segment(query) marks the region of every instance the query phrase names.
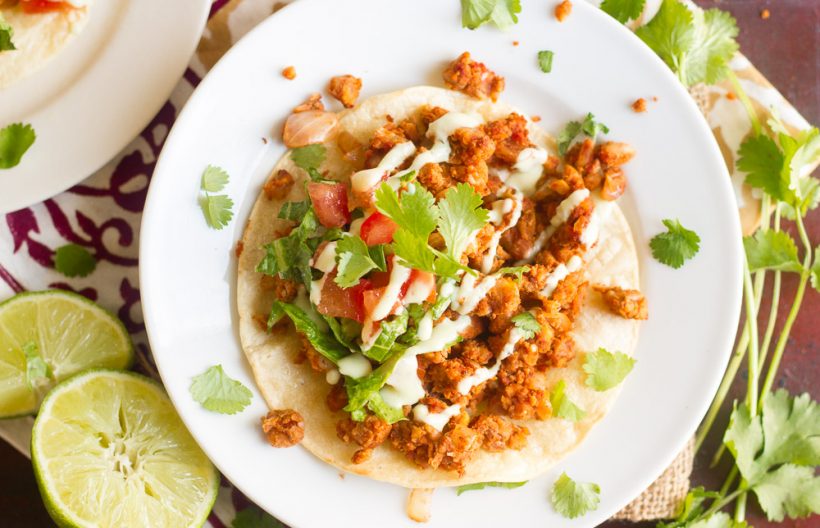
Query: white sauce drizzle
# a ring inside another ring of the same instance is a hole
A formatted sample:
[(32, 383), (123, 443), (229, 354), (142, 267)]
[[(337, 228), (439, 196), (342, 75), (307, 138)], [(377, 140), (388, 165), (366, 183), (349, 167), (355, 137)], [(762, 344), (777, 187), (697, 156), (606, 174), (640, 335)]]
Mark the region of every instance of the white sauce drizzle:
[(509, 337), (497, 359), (496, 363), (491, 368), (482, 367), (478, 369), (471, 375), (460, 380), (457, 387), (459, 392), (465, 395), (469, 393), (472, 388), (496, 376), (500, 368), (501, 362), (512, 354), (517, 344), (523, 337), (522, 332), (516, 327), (510, 331)]
[(521, 150), (513, 167), (513, 171), (505, 181), (506, 185), (517, 189), (527, 195), (532, 194), (535, 190), (536, 184), (543, 172), (543, 167), (548, 157), (547, 151), (543, 149), (535, 147), (532, 147)]
[(476, 277), (471, 274), (465, 274), (455, 298), (452, 302), (452, 307), (461, 314), (465, 315), (471, 313), (492, 288), (496, 284), (497, 276), (493, 275), (486, 275), (480, 282), (476, 283)]
[(331, 385), (335, 385), (340, 381), (341, 377), (339, 370), (333, 368), (326, 372), (325, 378), (327, 383)]
[(439, 413), (431, 413), (427, 405), (423, 404), (418, 404), (413, 409), (413, 416), (416, 421), (420, 421), (429, 425), (440, 432), (442, 431), (445, 425), (449, 422), (451, 418), (460, 414), (462, 408), (457, 403), (449, 406)]
[(426, 340), (430, 338), (432, 334), (434, 320), (433, 322), (432, 312), (427, 312), (418, 323), (417, 332), (417, 337), (422, 341)]
[(380, 321), (388, 316), (399, 299), (402, 286), (410, 276), (411, 269), (403, 266), (399, 263), (397, 259), (394, 260), (389, 282), (370, 316), (373, 321)]
[(354, 353), (343, 358), (338, 361), (338, 369), (341, 374), (347, 376), (354, 378), (360, 378), (372, 373), (372, 367), (368, 359), (359, 353)]
[(585, 188), (581, 188), (574, 191), (560, 203), (556, 210), (555, 214), (550, 221), (551, 226), (558, 227), (566, 222), (576, 207), (587, 198), (589, 197), (589, 190)]
[(325, 273), (330, 273), (336, 266), (335, 262), (337, 242), (333, 241), (326, 244), (321, 253), (315, 259), (315, 261), (311, 260), (311, 266)]
[[(523, 194), (513, 188), (513, 206), (511, 211), (509, 221), (502, 227), (496, 230), (491, 239), (486, 252), (482, 259), (481, 266), (481, 271), (486, 274), (490, 272), (494, 263), (500, 239), (504, 232), (515, 226), (518, 222), (521, 216), (523, 201)], [(502, 207), (506, 208), (506, 204)]]
[(545, 286), (540, 292), (545, 298), (550, 298), (560, 282), (564, 280), (568, 275), (581, 269), (583, 262), (579, 256), (573, 255), (566, 264), (562, 263), (558, 264), (554, 270), (549, 275), (546, 280)]
[(401, 302), (405, 305), (420, 303), (426, 300), (435, 289), (435, 279), (432, 277), (428, 278), (415, 278), (408, 288)]
[(356, 172), (351, 177), (351, 185), (353, 190), (359, 192), (365, 192), (375, 187), (382, 179), (385, 175), (395, 170), (408, 158), (415, 153), (416, 149), (415, 145), (410, 141), (396, 144), (384, 157), (376, 167)]
[(398, 360), (394, 369), (380, 393), (387, 404), (397, 408), (417, 403), (425, 395), (425, 391), (417, 373), (418, 367), (416, 356), (425, 353), (443, 350), (447, 345), (455, 341), (461, 332), (471, 324), (471, 318), (467, 316), (462, 316), (455, 320), (446, 319), (434, 327), (429, 338), (418, 343), (407, 349), (402, 357)]

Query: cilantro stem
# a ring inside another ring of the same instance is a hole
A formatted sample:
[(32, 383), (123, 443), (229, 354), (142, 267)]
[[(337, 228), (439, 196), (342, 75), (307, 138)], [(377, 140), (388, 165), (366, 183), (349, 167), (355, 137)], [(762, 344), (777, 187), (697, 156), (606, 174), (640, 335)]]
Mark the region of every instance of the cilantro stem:
[[(779, 305), (782, 275), (780, 271), (774, 271), (774, 281), (772, 289), (770, 310), (763, 341), (760, 348), (760, 360), (759, 362), (761, 367), (765, 364), (775, 327)], [(780, 231), (780, 211), (778, 207), (775, 211), (774, 226), (774, 231)]]
[(754, 291), (752, 284), (751, 275), (747, 261), (744, 267), (744, 273), (743, 277), (744, 287), (744, 299), (747, 316), (746, 320), (750, 337), (748, 349), (748, 366), (747, 401), (750, 411), (753, 416), (757, 414), (757, 402), (759, 371), (758, 359), (759, 357), (758, 340), (757, 317), (757, 307), (755, 306)]
[(762, 131), (762, 127), (758, 116), (751, 101), (742, 86), (734, 71), (727, 67), (727, 77), (730, 82), (737, 93), (736, 94), (743, 105), (751, 122), (753, 129), (756, 135), (760, 135)]
[(742, 522), (745, 518), (746, 499), (747, 497), (745, 489), (746, 483), (745, 479), (741, 479), (740, 487), (737, 491), (741, 492), (736, 501), (735, 506), (735, 512), (734, 519), (738, 522)]
[(802, 218), (799, 214), (795, 216), (797, 228), (800, 238), (803, 243), (805, 251), (803, 263), (804, 267), (792, 305), (774, 350), (770, 365), (763, 386), (760, 398), (761, 405), (772, 386), (792, 327), (802, 302), (806, 287), (810, 274), (808, 270), (811, 264), (812, 253), (811, 249), (811, 245), (806, 232)]

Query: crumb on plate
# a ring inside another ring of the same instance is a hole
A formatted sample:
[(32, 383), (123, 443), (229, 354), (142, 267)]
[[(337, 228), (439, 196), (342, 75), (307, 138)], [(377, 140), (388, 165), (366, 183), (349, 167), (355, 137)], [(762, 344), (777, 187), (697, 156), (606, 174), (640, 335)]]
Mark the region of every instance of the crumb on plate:
[(570, 0), (564, 0), (556, 6), (554, 14), (556, 18), (559, 22), (563, 22), (570, 14), (572, 10), (572, 4)]
[(646, 99), (642, 98), (638, 98), (638, 99), (634, 101), (631, 105), (632, 110), (637, 113), (642, 113), (647, 111), (647, 103)]
[(289, 80), (292, 80), (296, 78), (296, 71), (294, 66), (286, 66), (282, 71), (282, 76)]
[(770, 18), (771, 14), (769, 10), (764, 8), (760, 13), (760, 18), (764, 20), (766, 20)]

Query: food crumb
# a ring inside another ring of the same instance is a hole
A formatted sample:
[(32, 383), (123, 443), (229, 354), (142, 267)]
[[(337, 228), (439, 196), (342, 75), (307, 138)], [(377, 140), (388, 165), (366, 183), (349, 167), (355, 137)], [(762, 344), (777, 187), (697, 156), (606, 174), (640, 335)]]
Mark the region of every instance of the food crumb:
[(517, 47), (518, 45), (519, 47), (520, 42), (516, 40), (512, 42), (512, 45)]
[(289, 80), (292, 80), (296, 78), (296, 71), (294, 66), (288, 66), (282, 70), (282, 76)]
[(261, 137), (261, 139), (263, 143), (263, 144), (267, 144), (268, 143), (268, 139), (264, 137)]
[(638, 99), (634, 101), (631, 105), (632, 110), (637, 113), (641, 113), (646, 112), (647, 108), (647, 103), (646, 99), (642, 98), (638, 98)]
[(732, 92), (730, 91), (726, 93), (726, 98), (730, 100), (734, 100), (737, 98), (735, 94)]
[(769, 19), (771, 14), (769, 10), (764, 8), (761, 12), (760, 14), (760, 18), (764, 20), (765, 20)]
[(341, 472), (339, 472), (338, 475), (341, 480), (344, 480), (345, 478), (345, 474)]
[(656, 96), (652, 96), (652, 98), (651, 98), (653, 102), (657, 102), (658, 101), (658, 97)]
[(555, 11), (555, 16), (558, 21), (562, 22), (570, 15), (572, 8), (572, 4), (570, 0), (564, 0), (556, 6)]
[(541, 116), (535, 115), (531, 117), (531, 121), (535, 123), (540, 122), (541, 120)]
[(243, 240), (239, 240), (236, 244), (235, 249), (235, 255), (238, 259), (240, 257), (242, 253), (244, 248), (244, 244)]

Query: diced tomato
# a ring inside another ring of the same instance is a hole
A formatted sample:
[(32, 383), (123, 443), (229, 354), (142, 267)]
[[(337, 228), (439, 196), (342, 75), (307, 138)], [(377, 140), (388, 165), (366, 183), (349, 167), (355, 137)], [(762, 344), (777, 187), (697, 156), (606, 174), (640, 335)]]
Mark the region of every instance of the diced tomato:
[(386, 244), (392, 242), (394, 233), (398, 226), (388, 217), (379, 212), (374, 212), (362, 223), (360, 231), (360, 236), (368, 246), (380, 244)]
[(350, 222), (350, 212), (348, 206), (348, 197), (346, 187), (340, 183), (333, 183), (311, 182), (308, 185), (308, 192), (319, 220), (322, 225), (329, 228), (337, 227), (341, 227)]
[(361, 279), (358, 285), (348, 288), (343, 288), (336, 284), (334, 280), (336, 273), (335, 271), (327, 275), (322, 288), (321, 300), (317, 308), (320, 313), (334, 317), (343, 317), (363, 322), (365, 311), (365, 294), (373, 287), (368, 279)]
[(43, 0), (20, 0), (20, 6), (25, 13), (43, 13), (57, 11), (66, 11), (75, 9), (73, 5), (67, 2)]

